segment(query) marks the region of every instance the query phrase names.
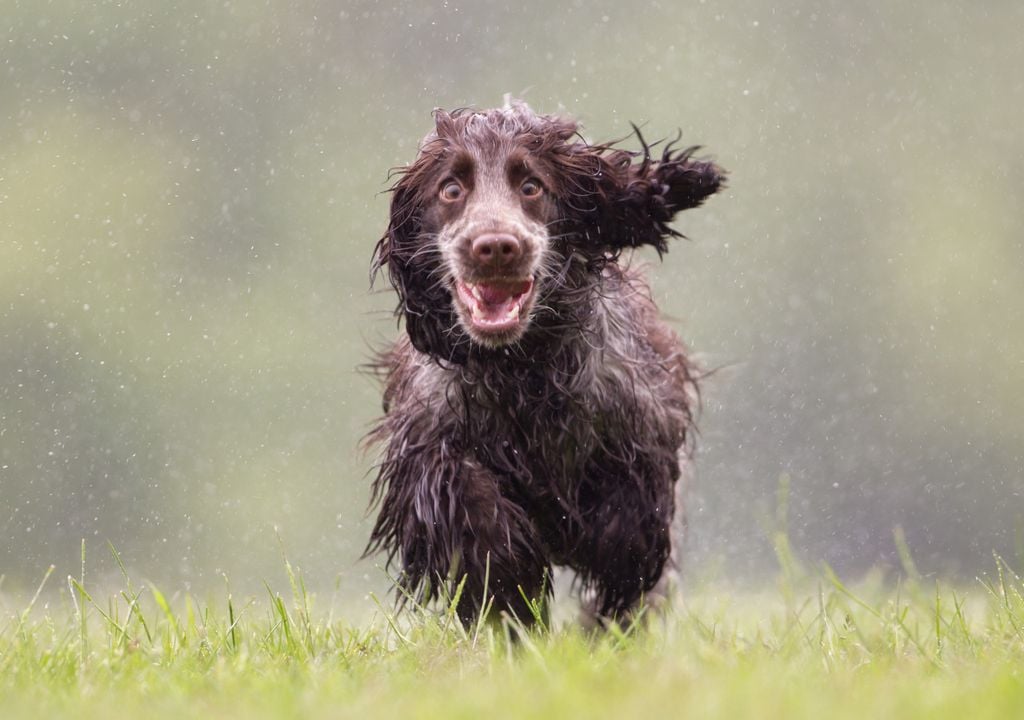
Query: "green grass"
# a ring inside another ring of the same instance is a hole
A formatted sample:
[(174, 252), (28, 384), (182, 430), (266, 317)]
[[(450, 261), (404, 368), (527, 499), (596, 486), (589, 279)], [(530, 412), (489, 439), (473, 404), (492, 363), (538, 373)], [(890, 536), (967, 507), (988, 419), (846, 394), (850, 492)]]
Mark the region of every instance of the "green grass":
[(170, 600), (153, 586), (137, 587), (124, 569), (123, 591), (103, 600), (91, 595), (81, 578), (68, 578), (62, 611), (43, 609), (39, 597), (0, 621), (0, 715), (5, 718), (112, 718), (135, 714), (148, 720), (189, 717), (267, 718), (271, 717), (538, 718), (614, 717), (773, 718), (1003, 718), (1024, 716), (1024, 582), (999, 560), (990, 575), (963, 591), (914, 579), (894, 585), (867, 579), (851, 591), (826, 569), (812, 575), (787, 570), (771, 593), (697, 591), (634, 627), (587, 635), (572, 623), (544, 631), (524, 632), (513, 623), (494, 620), (463, 629), (449, 608), (392, 614), (383, 604), (372, 622), (349, 624), (318, 606), (289, 565), (290, 590), (240, 602), (228, 594), (208, 606), (187, 595)]

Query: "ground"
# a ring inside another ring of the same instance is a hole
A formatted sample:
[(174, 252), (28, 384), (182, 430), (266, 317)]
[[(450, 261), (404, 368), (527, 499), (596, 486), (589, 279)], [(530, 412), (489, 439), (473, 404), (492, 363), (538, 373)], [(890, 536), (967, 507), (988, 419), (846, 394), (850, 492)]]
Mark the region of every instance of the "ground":
[(784, 575), (770, 591), (697, 589), (678, 599), (660, 616), (649, 615), (630, 627), (587, 634), (574, 623), (524, 632), (518, 624), (496, 618), (465, 629), (446, 607), (393, 613), (385, 601), (371, 622), (348, 624), (306, 592), (298, 577), (284, 597), (274, 592), (242, 602), (227, 596), (204, 606), (188, 595), (168, 600), (157, 588), (134, 586), (126, 576), (123, 592), (101, 601), (70, 578), (63, 610), (43, 609), (41, 599), (8, 613), (0, 626), (0, 689), (4, 718), (106, 718), (142, 714), (149, 720), (186, 717), (261, 718), (561, 718), (592, 717), (799, 718), (1004, 718), (1024, 715), (1024, 582), (1001, 560), (987, 576), (959, 588), (917, 577), (901, 580), (879, 575), (848, 588), (827, 569), (796, 579)]

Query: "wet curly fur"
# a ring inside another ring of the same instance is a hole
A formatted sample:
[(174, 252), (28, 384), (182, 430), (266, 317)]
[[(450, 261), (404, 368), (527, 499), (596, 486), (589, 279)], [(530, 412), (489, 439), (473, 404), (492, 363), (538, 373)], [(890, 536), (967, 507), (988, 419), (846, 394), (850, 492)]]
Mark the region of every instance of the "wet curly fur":
[[(378, 514), (366, 552), (384, 551), (390, 563), (397, 561), (403, 594), (427, 601), (465, 582), (457, 609), (463, 620), (473, 620), (489, 602), (529, 623), (532, 616), (526, 601), (549, 593), (552, 565), (574, 569), (591, 612), (603, 617), (622, 617), (659, 583), (672, 554), (677, 483), (692, 440), (697, 375), (677, 335), (661, 321), (641, 272), (619, 262), (624, 249), (650, 245), (663, 254), (677, 233), (668, 225), (677, 212), (695, 207), (724, 184), (722, 169), (668, 143), (657, 157), (640, 137), (642, 152), (584, 142), (571, 119), (537, 114), (519, 102), (494, 110), (435, 111), (435, 126), (393, 187), (390, 222), (375, 250), (374, 272), (385, 271), (397, 294), (406, 333), (374, 363), (384, 382), (384, 415), (368, 438), (384, 447), (372, 493)], [(506, 336), (495, 337), (457, 297), (455, 287), (463, 278), (495, 275), (473, 245), (485, 235), (512, 239), (514, 272), (532, 281), (531, 303)]]

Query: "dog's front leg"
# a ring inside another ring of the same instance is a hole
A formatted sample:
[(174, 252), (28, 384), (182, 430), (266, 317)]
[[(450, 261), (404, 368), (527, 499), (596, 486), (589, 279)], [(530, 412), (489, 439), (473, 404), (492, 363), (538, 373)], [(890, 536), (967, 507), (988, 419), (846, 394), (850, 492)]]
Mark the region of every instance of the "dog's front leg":
[(516, 500), (503, 494), (500, 479), (459, 450), (456, 444), (443, 437), (419, 437), (399, 434), (391, 437), (376, 485), (380, 500), (380, 511), (368, 550), (385, 549), (391, 558), (399, 557), (402, 570), (400, 580), (404, 590), (425, 603), (440, 595), (451, 599), (462, 585), (457, 611), (464, 622), (473, 622), (486, 607), (511, 614), (527, 625), (534, 621), (534, 613), (527, 601), (543, 598), (550, 569), (536, 529)]

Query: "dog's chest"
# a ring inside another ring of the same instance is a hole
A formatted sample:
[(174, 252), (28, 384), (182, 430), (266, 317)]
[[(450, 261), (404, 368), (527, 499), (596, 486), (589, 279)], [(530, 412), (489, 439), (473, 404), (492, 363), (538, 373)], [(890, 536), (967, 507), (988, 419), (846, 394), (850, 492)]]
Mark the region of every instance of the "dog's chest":
[(569, 488), (581, 476), (599, 448), (607, 444), (601, 438), (607, 435), (608, 415), (594, 396), (588, 393), (571, 393), (566, 387), (537, 381), (512, 388), (476, 388), (468, 394), (463, 416), (465, 433), (471, 453), (483, 464), (493, 470), (529, 487)]

